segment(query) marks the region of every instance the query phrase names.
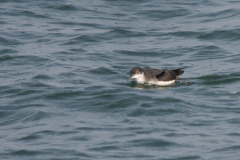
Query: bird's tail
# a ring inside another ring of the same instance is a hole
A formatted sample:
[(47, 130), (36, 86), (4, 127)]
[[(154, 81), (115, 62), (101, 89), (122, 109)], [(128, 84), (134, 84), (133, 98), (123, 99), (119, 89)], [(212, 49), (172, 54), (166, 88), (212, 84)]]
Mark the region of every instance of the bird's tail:
[(185, 68), (179, 68), (177, 69), (172, 70), (177, 76), (178, 77), (184, 73), (184, 70), (181, 70)]

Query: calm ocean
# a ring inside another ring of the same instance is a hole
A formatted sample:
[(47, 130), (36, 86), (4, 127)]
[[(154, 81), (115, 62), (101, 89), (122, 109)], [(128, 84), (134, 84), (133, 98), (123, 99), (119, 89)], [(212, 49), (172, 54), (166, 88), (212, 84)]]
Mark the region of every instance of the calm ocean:
[[(185, 0), (73, 0), (0, 0), (0, 160), (9, 160), (133, 160), (240, 160), (240, 19), (240, 0), (201, 0), (197, 1)], [(133, 81), (127, 81), (131, 69), (136, 66), (147, 68), (169, 69), (184, 68), (185, 72), (176, 84), (166, 87), (149, 86), (138, 84)]]

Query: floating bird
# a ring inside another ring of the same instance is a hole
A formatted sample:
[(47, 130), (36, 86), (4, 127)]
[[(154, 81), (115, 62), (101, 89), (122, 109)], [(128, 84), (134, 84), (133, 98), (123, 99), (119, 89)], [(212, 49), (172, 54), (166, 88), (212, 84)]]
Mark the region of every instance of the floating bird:
[(148, 68), (144, 70), (142, 68), (138, 67), (134, 67), (131, 71), (131, 75), (128, 79), (128, 82), (130, 79), (134, 79), (139, 83), (144, 84), (144, 83), (157, 85), (161, 86), (165, 86), (173, 84), (177, 81), (178, 77), (184, 73), (184, 68), (180, 68), (171, 70), (163, 69), (161, 70), (152, 68)]

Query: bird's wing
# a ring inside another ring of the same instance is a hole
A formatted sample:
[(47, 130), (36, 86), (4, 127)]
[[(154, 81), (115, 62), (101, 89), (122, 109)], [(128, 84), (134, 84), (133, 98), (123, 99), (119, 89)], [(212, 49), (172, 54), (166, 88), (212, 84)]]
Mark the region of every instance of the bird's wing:
[(162, 75), (163, 73), (164, 75), (165, 70), (161, 70), (150, 68), (146, 69), (145, 68), (144, 73), (145, 73), (147, 77), (156, 78)]

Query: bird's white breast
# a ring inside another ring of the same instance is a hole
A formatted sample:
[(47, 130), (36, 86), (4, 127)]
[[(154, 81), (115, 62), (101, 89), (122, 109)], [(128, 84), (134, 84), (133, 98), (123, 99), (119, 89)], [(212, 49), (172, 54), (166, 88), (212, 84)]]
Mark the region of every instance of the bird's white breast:
[(139, 83), (143, 84), (145, 81), (144, 74), (142, 73), (143, 74), (138, 74), (133, 76), (132, 78), (134, 79)]
[(159, 81), (155, 79), (153, 80), (151, 80), (148, 82), (147, 83), (156, 85), (161, 86), (167, 86), (175, 83), (176, 81), (177, 80), (163, 81)]
[(159, 81), (159, 80), (155, 78), (151, 78), (150, 80), (146, 81), (144, 73), (136, 75), (133, 76), (133, 78), (139, 83), (143, 84), (145, 83), (152, 84), (160, 86), (167, 86), (175, 83), (177, 81), (175, 80), (163, 81)]

